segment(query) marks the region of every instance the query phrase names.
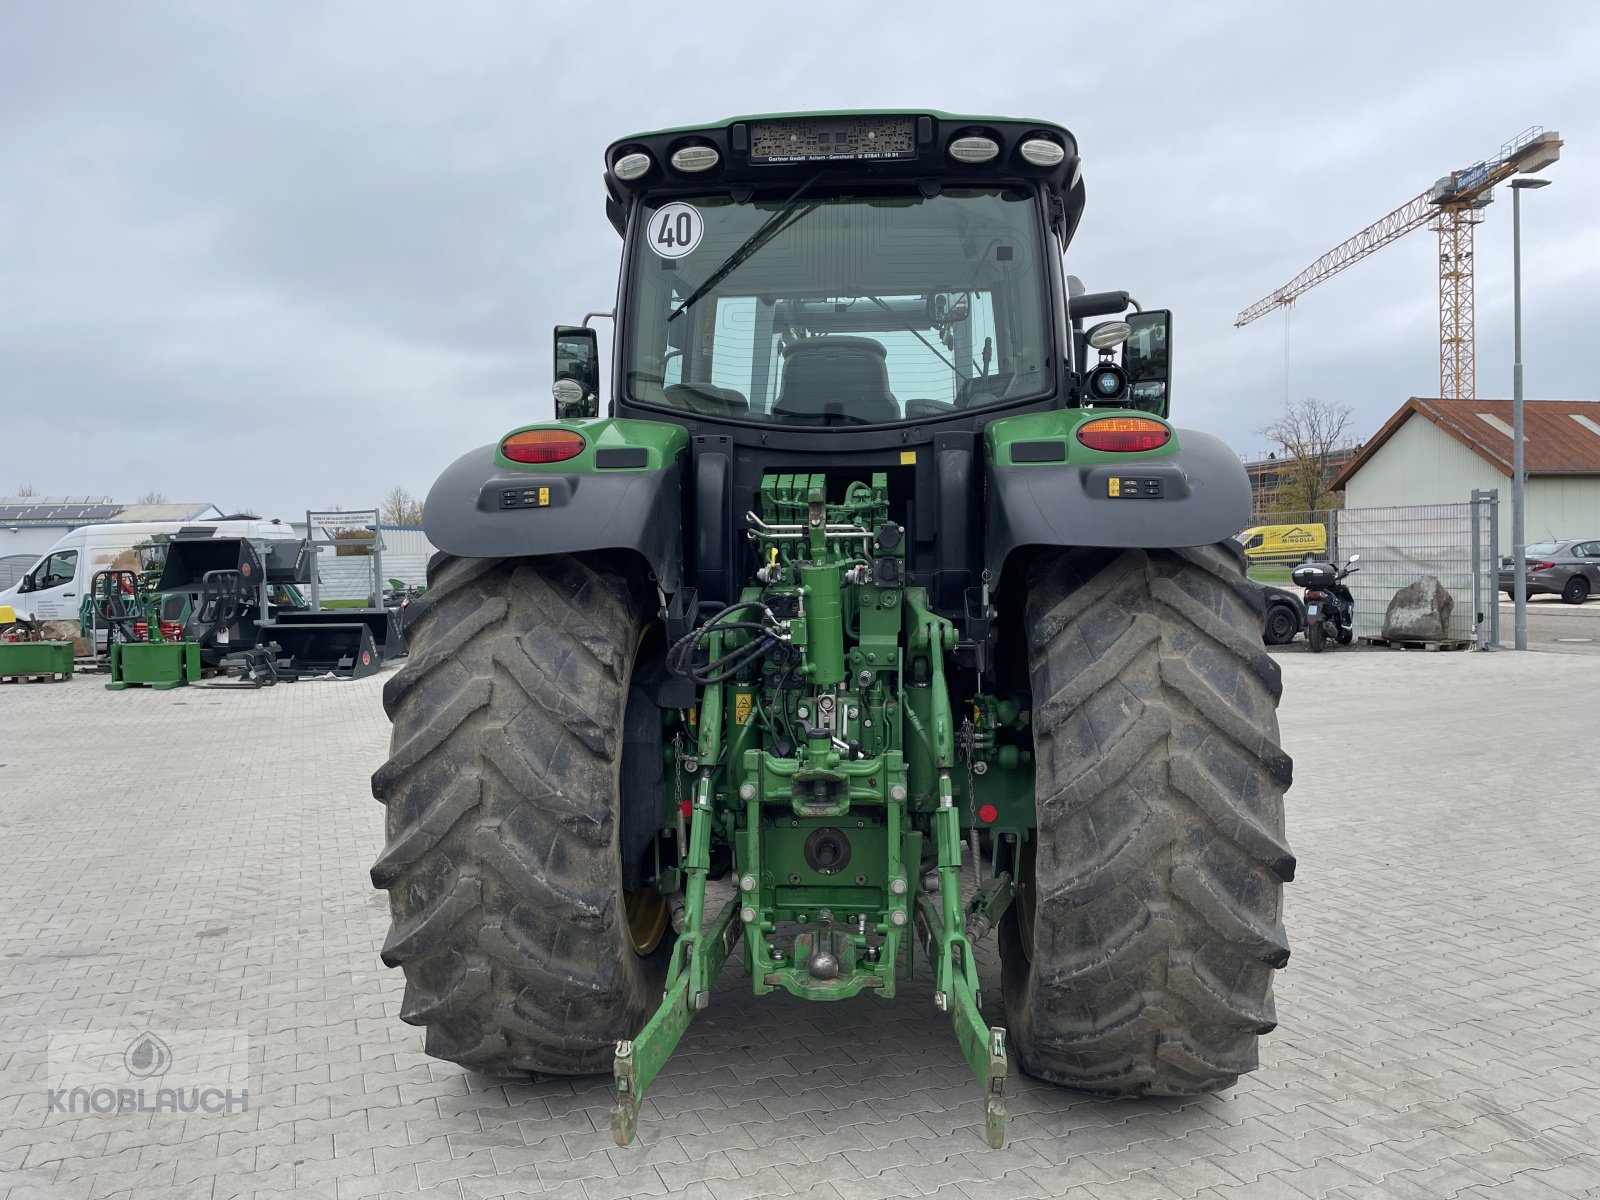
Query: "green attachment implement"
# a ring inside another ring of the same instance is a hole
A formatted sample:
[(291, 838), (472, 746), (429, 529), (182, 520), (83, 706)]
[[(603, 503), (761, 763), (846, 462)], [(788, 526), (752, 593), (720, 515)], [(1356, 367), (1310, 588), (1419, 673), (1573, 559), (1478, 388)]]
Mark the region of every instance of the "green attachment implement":
[[(999, 737), (1007, 721), (1016, 724), (1015, 706), (986, 697), (974, 709), (983, 726), (960, 743), (944, 661), (955, 650), (956, 627), (933, 610), (923, 589), (905, 584), (903, 530), (890, 519), (887, 475), (837, 485), (821, 475), (768, 475), (749, 523), (761, 568), (736, 605), (711, 618), (679, 646), (705, 655), (695, 677), (705, 685), (687, 721), (698, 728), (693, 756), (676, 756), (677, 794), (689, 793), (673, 884), (681, 883), (683, 920), (661, 1004), (637, 1035), (615, 1047), (612, 1134), (624, 1146), (635, 1136), (640, 1100), (699, 1011), (709, 1005), (715, 978), (743, 934), (745, 969), (756, 995), (779, 991), (822, 1002), (867, 994), (890, 999), (913, 968), (913, 942), (919, 940), (933, 968), (934, 1003), (950, 1015), (958, 1041), (986, 1099), (986, 1138), (998, 1148), (1005, 1138), (1006, 1031), (984, 1022), (971, 931), (992, 929), (1011, 898), (1011, 876), (998, 873), (962, 901), (963, 865), (980, 874), (977, 840), (963, 841), (963, 825), (971, 826), (974, 771), (995, 760), (994, 780), (1029, 783), (1018, 751), (1002, 756)], [(715, 842), (730, 847), (737, 894), (707, 923), (704, 896)], [(955, 774), (964, 755), (969, 768), (959, 804)]]
[[(167, 641), (161, 630), (161, 593), (141, 591), (130, 602), (143, 609), (144, 640), (112, 641), (110, 647), (110, 665), (111, 681), (105, 684), (107, 690), (120, 691), (137, 685), (155, 690), (169, 690), (199, 681), (202, 673), (200, 646), (197, 642), (179, 639)], [(109, 589), (118, 585), (115, 573), (105, 573), (110, 576), (105, 586)]]
[(70, 679), (74, 669), (73, 644), (67, 641), (0, 641), (0, 681), (45, 680), (58, 682)]

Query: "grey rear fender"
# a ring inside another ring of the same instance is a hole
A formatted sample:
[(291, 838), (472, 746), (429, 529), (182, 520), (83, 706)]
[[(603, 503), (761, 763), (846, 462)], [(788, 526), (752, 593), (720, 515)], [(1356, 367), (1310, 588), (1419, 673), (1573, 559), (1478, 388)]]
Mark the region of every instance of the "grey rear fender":
[(488, 444), (463, 455), (448, 467), (431, 488), (424, 507), (424, 528), (430, 542), (444, 552), (461, 557), (488, 558), (539, 556), (602, 550), (634, 551), (641, 555), (666, 593), (678, 591), (682, 573), (682, 469), (679, 457), (668, 457), (659, 469), (541, 469), (537, 467), (509, 467), (498, 461), (496, 444)]
[(1170, 453), (1097, 462), (996, 462), (993, 452), (986, 458), (985, 565), (997, 580), (1012, 552), (1028, 546), (1068, 547), (1175, 548), (1214, 544), (1235, 534), (1249, 522), (1252, 507), (1250, 482), (1238, 457), (1221, 439), (1195, 430), (1176, 430), (1177, 449)]

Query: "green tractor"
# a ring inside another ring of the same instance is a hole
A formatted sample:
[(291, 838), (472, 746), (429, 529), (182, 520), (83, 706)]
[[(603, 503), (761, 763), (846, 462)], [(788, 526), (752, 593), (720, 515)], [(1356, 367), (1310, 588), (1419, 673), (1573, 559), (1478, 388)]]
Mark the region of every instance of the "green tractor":
[[(753, 991), (822, 1000), (894, 996), (923, 954), (934, 993), (987, 1099), (989, 1143), (1003, 1143), (1008, 1053), (1031, 1076), (1108, 1096), (1184, 1095), (1221, 1090), (1257, 1065), (1257, 1038), (1275, 1026), (1271, 978), (1288, 958), (1280, 894), (1295, 866), (1282, 827), (1291, 763), (1278, 744), (1279, 671), (1261, 647), (1262, 604), (1230, 536), (1249, 520), (1250, 489), (1238, 459), (1220, 439), (1169, 424), (1169, 313), (1142, 310), (1123, 292), (1088, 293), (1061, 265), (1085, 201), (1075, 138), (1052, 123), (916, 111), (768, 115), (627, 137), (606, 151), (607, 214), (624, 241), (609, 397), (602, 412), (597, 335), (588, 325), (555, 330), (555, 419), (523, 426), (451, 464), (426, 500), (426, 533), (441, 550), (405, 624), (411, 659), (384, 687), (393, 751), (372, 784), (387, 808), (387, 845), (371, 872), (393, 911), (381, 958), (407, 978), (401, 1019), (425, 1027), (428, 1052), (490, 1074), (615, 1072), (615, 1139), (631, 1142), (642, 1097), (733, 957)], [(993, 931), (1000, 947), (1004, 1028), (984, 1019), (975, 943)]]

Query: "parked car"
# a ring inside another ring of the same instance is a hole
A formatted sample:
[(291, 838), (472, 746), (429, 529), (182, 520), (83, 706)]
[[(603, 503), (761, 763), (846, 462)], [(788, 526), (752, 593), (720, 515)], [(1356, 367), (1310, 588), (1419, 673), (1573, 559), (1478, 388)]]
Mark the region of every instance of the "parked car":
[[(1525, 548), (1528, 595), (1555, 594), (1568, 604), (1582, 604), (1592, 595), (1600, 592), (1600, 540), (1578, 540), (1574, 539), (1535, 543)], [(1508, 556), (1501, 559), (1498, 586), (1508, 597), (1514, 598), (1514, 560)]]
[(1269, 645), (1287, 644), (1305, 629), (1305, 605), (1298, 593), (1281, 587), (1257, 582), (1256, 586), (1261, 592), (1266, 605), (1266, 612), (1263, 628), (1263, 641)]

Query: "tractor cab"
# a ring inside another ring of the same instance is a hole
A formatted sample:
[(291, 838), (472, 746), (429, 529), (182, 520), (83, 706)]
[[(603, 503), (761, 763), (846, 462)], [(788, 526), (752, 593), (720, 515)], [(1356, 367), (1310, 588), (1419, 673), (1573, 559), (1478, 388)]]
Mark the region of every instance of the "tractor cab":
[[(619, 417), (761, 426), (769, 445), (779, 429), (866, 429), (976, 418), (1032, 406), (1109, 405), (1137, 398), (1139, 408), (1165, 414), (1167, 313), (1140, 314), (1138, 381), (1124, 369), (1086, 379), (1118, 343), (1112, 330), (1101, 330), (1102, 354), (1084, 341), (1083, 318), (1129, 308), (1125, 293), (1073, 297), (1060, 260), (1081, 212), (1083, 196), (1075, 141), (1065, 129), (1048, 123), (930, 114), (872, 113), (735, 119), (718, 126), (640, 135), (620, 140), (607, 150), (607, 213), (625, 240), (610, 412)], [(569, 374), (572, 364), (597, 361), (580, 327), (557, 335), (557, 379), (575, 379), (598, 415), (599, 379)]]

